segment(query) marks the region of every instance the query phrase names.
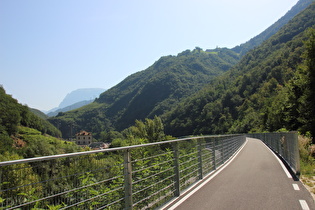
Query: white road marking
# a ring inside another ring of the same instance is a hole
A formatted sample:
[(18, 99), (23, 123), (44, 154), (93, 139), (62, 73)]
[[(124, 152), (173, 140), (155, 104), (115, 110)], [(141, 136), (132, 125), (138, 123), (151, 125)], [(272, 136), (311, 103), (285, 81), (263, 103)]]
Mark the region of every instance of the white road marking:
[(306, 201), (304, 200), (299, 200), (301, 206), (303, 210), (310, 210), (308, 205)]
[(296, 189), (297, 191), (301, 189), (299, 188), (298, 184), (292, 184), (295, 191)]
[(277, 158), (280, 164), (288, 178), (292, 178), (292, 176), (283, 163), (278, 157), (274, 154)]
[[(192, 195), (205, 185), (210, 181), (217, 175), (233, 161), (245, 146), (247, 144), (248, 140), (246, 139), (245, 143), (242, 146), (238, 151), (236, 154), (234, 154), (233, 158), (230, 159), (229, 162), (228, 162), (219, 169), (212, 174), (210, 174), (210, 177), (209, 177), (201, 184), (197, 187), (182, 198), (175, 203), (174, 205), (169, 208), (166, 209), (170, 210), (174, 210), (176, 208), (186, 200)], [(161, 209), (165, 209), (165, 206), (164, 208)], [(202, 179), (201, 181), (203, 181)]]

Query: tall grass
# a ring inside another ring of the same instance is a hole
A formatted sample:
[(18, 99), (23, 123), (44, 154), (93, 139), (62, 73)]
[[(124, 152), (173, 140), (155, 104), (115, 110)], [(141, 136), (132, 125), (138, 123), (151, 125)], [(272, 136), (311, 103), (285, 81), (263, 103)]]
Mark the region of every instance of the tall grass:
[(299, 135), (298, 139), (299, 143), (300, 161), (300, 165), (301, 175), (308, 177), (310, 177), (315, 176), (315, 145), (313, 145), (311, 144), (312, 140), (310, 137)]

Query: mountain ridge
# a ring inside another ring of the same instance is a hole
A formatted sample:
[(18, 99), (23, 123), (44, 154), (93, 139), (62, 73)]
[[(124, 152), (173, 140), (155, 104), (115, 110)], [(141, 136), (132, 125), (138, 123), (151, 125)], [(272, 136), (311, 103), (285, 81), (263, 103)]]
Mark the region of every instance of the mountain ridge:
[[(203, 51), (201, 48), (197, 47), (193, 51), (189, 50), (184, 51), (175, 56), (163, 56), (151, 66), (143, 71), (137, 72), (129, 76), (119, 84), (101, 94), (100, 97), (91, 104), (76, 110), (60, 114), (54, 118), (48, 119), (54, 124), (61, 123), (63, 137), (70, 137), (70, 130), (75, 130), (86, 129), (95, 133), (96, 139), (100, 133), (104, 131), (108, 132), (112, 130), (116, 130), (120, 131), (132, 125), (135, 120), (142, 120), (145, 118), (152, 118), (156, 115), (161, 115), (170, 111), (171, 107), (177, 106), (181, 100), (198, 91), (215, 79), (218, 76), (227, 71), (238, 62), (240, 58), (239, 54), (230, 49), (224, 48)], [(251, 65), (250, 56), (248, 56), (240, 62), (246, 62), (249, 66)], [(221, 83), (223, 90), (230, 79), (227, 78)], [(299, 3), (309, 1), (307, 0), (300, 0)], [(227, 101), (232, 95), (227, 94)], [(198, 99), (204, 101), (208, 99)]]
[(59, 104), (58, 108), (64, 108), (68, 106), (70, 106), (78, 102), (86, 100), (91, 100), (97, 98), (100, 94), (106, 90), (107, 89), (99, 88), (81, 88), (70, 92), (71, 93), (68, 93), (60, 104)]
[[(238, 62), (238, 55), (234, 52), (228, 49), (216, 49), (216, 53), (203, 51), (200, 47), (196, 47), (196, 49), (183, 51), (176, 56), (163, 56), (152, 65), (145, 70), (134, 73), (115, 86), (101, 94), (99, 98), (93, 103), (76, 110), (65, 113), (49, 119), (53, 123), (61, 122), (66, 128), (70, 120), (74, 121), (73, 125), (74, 130), (86, 129), (99, 134), (103, 129), (107, 130), (112, 129), (120, 131), (132, 125), (136, 119), (141, 120), (162, 114), (164, 111), (180, 101), (180, 99), (200, 89), (213, 78), (227, 70)], [(69, 136), (69, 128), (63, 131), (64, 136)]]
[(67, 106), (63, 108), (58, 108), (57, 110), (51, 111), (48, 113), (47, 114), (48, 117), (52, 117), (58, 115), (59, 112), (65, 112), (73, 110), (89, 104), (93, 102), (95, 99), (91, 100), (85, 100), (77, 102), (71, 105)]
[(289, 116), (284, 112), (296, 114), (297, 110), (292, 110), (287, 103), (290, 92), (287, 88), (293, 79), (299, 77), (296, 72), (303, 61), (304, 43), (308, 38), (307, 31), (311, 28), (315, 28), (315, 3), (312, 4), (290, 21), (274, 35), (258, 47), (250, 51), (242, 58), (240, 62), (229, 71), (218, 78), (202, 90), (198, 92), (193, 96), (182, 101), (180, 105), (162, 117), (166, 124), (165, 126), (167, 134), (176, 136), (185, 135), (210, 134), (255, 132), (274, 131), (284, 128), (291, 130), (296, 130), (301, 129), (297, 123), (291, 123), (301, 116)]
[(238, 53), (242, 56), (244, 55), (250, 50), (261, 44), (264, 41), (268, 39), (273, 35), (282, 27), (286, 24), (294, 17), (309, 6), (314, 0), (299, 0), (288, 12), (277, 21), (261, 33), (254, 37), (248, 41), (233, 48), (231, 49), (234, 51)]

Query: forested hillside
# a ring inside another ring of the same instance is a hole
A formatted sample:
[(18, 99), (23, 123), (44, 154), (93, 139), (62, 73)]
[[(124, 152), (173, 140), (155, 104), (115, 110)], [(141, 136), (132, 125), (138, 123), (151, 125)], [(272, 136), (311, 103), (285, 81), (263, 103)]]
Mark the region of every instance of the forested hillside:
[(50, 122), (61, 128), (64, 138), (68, 138), (76, 132), (82, 129), (92, 131), (97, 139), (102, 131), (116, 130), (120, 131), (134, 124), (135, 120), (143, 120), (146, 118), (152, 118), (156, 115), (160, 115), (169, 110), (178, 103), (181, 99), (190, 95), (201, 89), (205, 84), (209, 83), (212, 79), (228, 70), (239, 61), (238, 55), (231, 50), (219, 48), (211, 51), (204, 51), (200, 48), (196, 47), (193, 51), (187, 50), (175, 56), (166, 56), (161, 58), (146, 70), (138, 72), (128, 77), (116, 86), (105, 92), (93, 103), (84, 107), (65, 113), (61, 113), (54, 118), (50, 118)]
[(260, 34), (246, 42), (246, 43), (240, 45), (233, 48), (231, 49), (238, 53), (242, 56), (244, 55), (250, 50), (258, 46), (268, 39), (273, 35), (278, 32), (278, 30), (284, 26), (286, 24), (298, 14), (310, 5), (313, 1), (314, 0), (299, 0), (297, 4), (281, 18), (275, 23), (273, 24), (265, 30)]
[(28, 107), (20, 104), (9, 95), (6, 94), (4, 88), (0, 86), (0, 161), (39, 156), (73, 152), (80, 149), (72, 143), (63, 141), (57, 138), (61, 136), (61, 132), (55, 127), (47, 121), (33, 114)]
[(30, 111), (28, 107), (23, 105), (19, 104), (17, 100), (6, 94), (4, 88), (0, 85), (0, 120), (1, 122), (0, 127), (0, 131), (2, 134), (13, 135), (17, 132), (17, 128), (19, 125), (28, 127), (36, 129), (43, 133), (58, 137), (62, 136), (61, 135), (60, 131), (55, 127), (47, 121), (42, 119), (38, 117)]
[[(307, 115), (313, 112), (314, 108), (307, 102), (310, 97), (304, 95), (309, 95), (314, 88), (303, 75), (310, 75), (309, 72), (314, 71), (314, 67), (306, 67), (308, 60), (315, 58), (314, 54), (310, 46), (314, 46), (310, 28), (315, 27), (315, 5), (314, 3), (304, 11), (298, 15), (278, 32), (263, 44), (246, 54), (240, 62), (232, 69), (193, 96), (186, 99), (176, 108), (171, 112), (163, 116), (166, 123), (166, 133), (177, 136), (181, 135), (200, 134), (244, 133), (258, 131), (273, 131), (284, 128), (290, 130), (299, 130), (303, 132), (310, 131), (310, 126), (312, 115)], [(297, 86), (300, 82), (305, 85)], [(304, 78), (299, 80), (296, 78)], [(300, 70), (302, 68), (304, 72)]]

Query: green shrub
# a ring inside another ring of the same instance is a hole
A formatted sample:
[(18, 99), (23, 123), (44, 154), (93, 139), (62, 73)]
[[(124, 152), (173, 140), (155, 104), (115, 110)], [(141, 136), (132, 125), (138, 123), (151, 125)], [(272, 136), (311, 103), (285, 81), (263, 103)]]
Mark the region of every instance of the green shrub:
[(311, 144), (312, 140), (311, 138), (300, 135), (298, 139), (299, 144), (300, 160), (300, 166), (301, 174), (305, 176), (315, 176), (315, 161), (311, 150), (312, 146)]

